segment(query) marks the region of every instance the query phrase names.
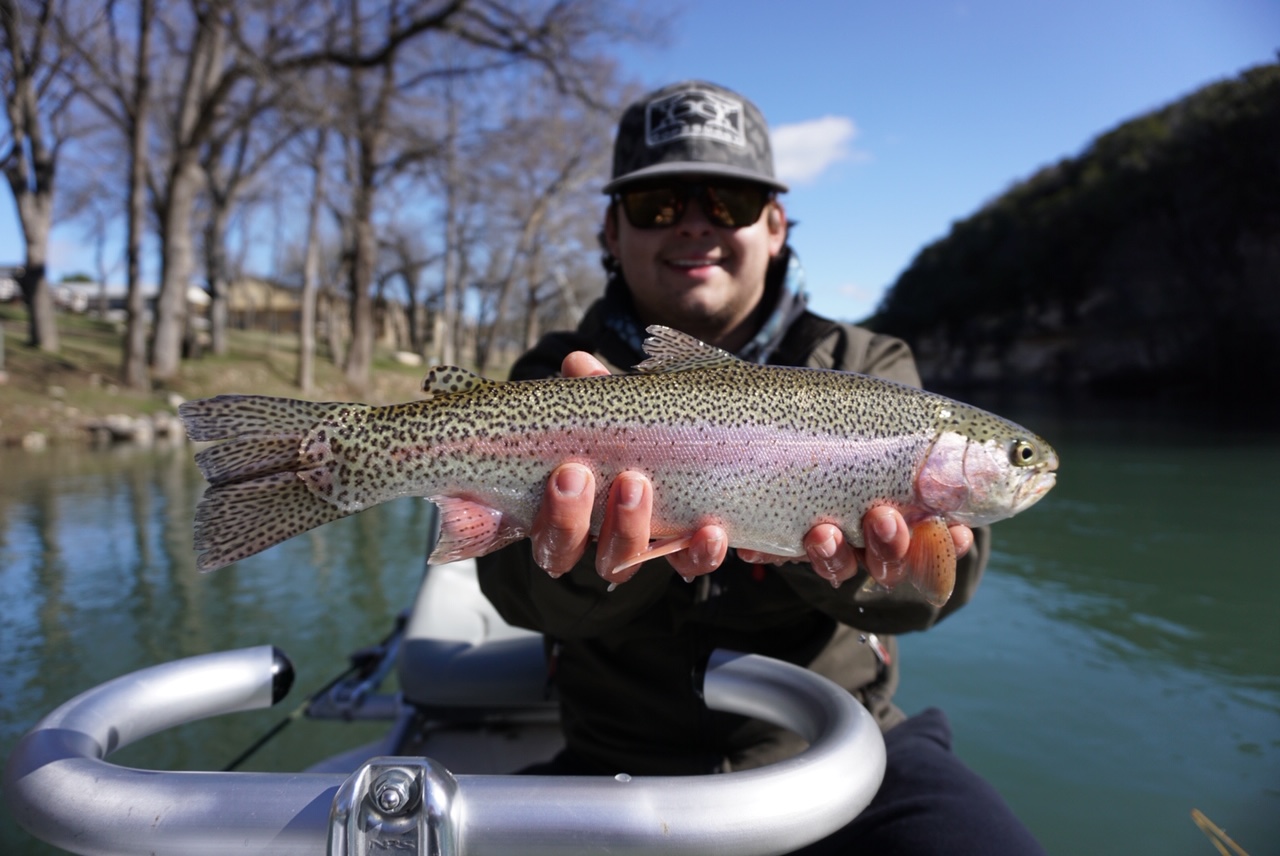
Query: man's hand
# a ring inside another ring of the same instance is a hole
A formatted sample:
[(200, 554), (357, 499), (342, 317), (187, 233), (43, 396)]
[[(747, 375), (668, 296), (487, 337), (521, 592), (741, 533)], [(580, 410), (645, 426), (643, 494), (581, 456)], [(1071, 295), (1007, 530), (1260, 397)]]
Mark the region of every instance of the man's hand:
[[(902, 580), (911, 533), (899, 511), (884, 506), (871, 509), (862, 519), (866, 548), (855, 548), (847, 543), (841, 530), (832, 524), (818, 524), (804, 538), (805, 555), (815, 572), (836, 586), (854, 576), (860, 562), (880, 584), (892, 587)], [(534, 560), (554, 578), (570, 570), (582, 557), (590, 539), (589, 529), (596, 488), (592, 472), (583, 464), (567, 463), (557, 468), (549, 478), (544, 497), (531, 528)], [(646, 475), (628, 470), (618, 475), (610, 487), (598, 540), (596, 571), (613, 583), (626, 582), (639, 568), (631, 568), (612, 576), (610, 570), (649, 547), (653, 489)], [(712, 572), (722, 564), (728, 552), (727, 535), (719, 525), (706, 525), (692, 534), (689, 546), (665, 558), (686, 579)], [(567, 377), (606, 375), (609, 371), (587, 352), (573, 352), (564, 359), (561, 373)], [(957, 525), (950, 528), (958, 557), (969, 549), (973, 540), (970, 528)], [(778, 564), (799, 559), (739, 550), (739, 557), (756, 564)]]
[[(900, 512), (886, 505), (869, 509), (861, 521), (866, 547), (858, 548), (848, 544), (840, 528), (832, 524), (820, 524), (809, 530), (803, 541), (807, 559), (816, 573), (837, 586), (856, 575), (859, 565), (866, 568), (874, 580), (890, 589), (902, 581), (906, 572), (904, 563), (910, 543), (910, 530)], [(949, 527), (958, 558), (966, 553), (973, 544), (972, 530), (963, 524)], [(797, 559), (738, 549), (739, 557), (752, 564), (783, 564)]]

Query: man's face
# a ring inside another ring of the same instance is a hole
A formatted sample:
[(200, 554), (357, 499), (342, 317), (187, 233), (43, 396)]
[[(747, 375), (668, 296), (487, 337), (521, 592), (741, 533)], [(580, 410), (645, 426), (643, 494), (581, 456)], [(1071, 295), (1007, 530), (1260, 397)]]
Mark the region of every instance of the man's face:
[(607, 246), (622, 267), (639, 319), (645, 324), (657, 323), (683, 330), (706, 341), (734, 349), (751, 338), (751, 316), (764, 295), (766, 271), (771, 258), (780, 252), (786, 241), (785, 215), (777, 201), (768, 203), (754, 222), (735, 229), (710, 222), (700, 203), (690, 200), (677, 224), (644, 230), (633, 226), (618, 205), (612, 205), (604, 227)]

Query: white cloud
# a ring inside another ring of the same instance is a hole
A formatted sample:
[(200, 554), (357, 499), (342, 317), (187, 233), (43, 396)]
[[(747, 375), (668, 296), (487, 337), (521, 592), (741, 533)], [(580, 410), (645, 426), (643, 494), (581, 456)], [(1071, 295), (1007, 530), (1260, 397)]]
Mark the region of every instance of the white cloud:
[(847, 117), (829, 115), (817, 119), (779, 126), (772, 131), (772, 138), (776, 167), (779, 178), (785, 182), (803, 184), (812, 181), (834, 164), (843, 160), (864, 161), (871, 157), (868, 153), (854, 148), (853, 143), (860, 133), (853, 120)]

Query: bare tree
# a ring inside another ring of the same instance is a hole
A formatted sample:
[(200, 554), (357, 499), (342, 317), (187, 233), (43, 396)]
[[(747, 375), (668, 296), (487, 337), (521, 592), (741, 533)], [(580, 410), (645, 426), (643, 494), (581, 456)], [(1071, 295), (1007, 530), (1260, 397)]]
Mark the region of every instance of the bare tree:
[[(162, 280), (153, 341), (153, 377), (164, 380), (177, 373), (185, 329), (186, 297), (195, 262), (195, 217), (208, 215), (204, 246), (213, 292), (223, 280), (229, 225), (244, 202), (242, 167), (254, 146), (245, 135), (267, 121), (265, 110), (280, 110), (274, 126), (325, 126), (326, 117), (297, 109), (326, 72), (342, 85), (318, 87), (341, 120), (329, 131), (331, 147), (349, 154), (347, 179), (327, 195), (320, 192), (329, 168), (321, 158), (313, 204), (328, 196), (345, 242), (341, 265), (352, 321), (345, 375), (354, 388), (364, 387), (372, 360), (374, 284), (388, 281), (379, 231), (396, 218), (387, 215), (388, 190), (413, 179), (408, 170), (427, 162), (442, 164), (447, 176), (436, 199), (446, 210), (444, 293), (435, 303), (445, 322), (436, 343), (457, 343), (471, 270), (489, 269), (499, 286), (491, 302), (500, 321), (512, 312), (521, 282), (529, 284), (528, 306), (543, 307), (536, 288), (554, 296), (547, 271), (565, 269), (546, 223), (561, 219), (556, 204), (519, 204), (500, 223), (485, 207), (471, 146), (508, 122), (513, 105), (493, 98), (520, 68), (540, 71), (519, 84), (556, 93), (566, 103), (583, 105), (582, 118), (613, 102), (612, 93), (598, 85), (596, 54), (608, 41), (633, 37), (619, 0), (306, 0), (267, 0), (243, 5), (227, 0), (179, 0), (157, 12), (153, 0), (109, 0), (96, 32), (75, 56), (90, 72), (79, 77), (82, 89), (130, 142), (130, 331), (125, 374), (144, 384), (131, 360), (145, 349), (133, 338), (143, 319), (138, 277), (142, 234), (146, 223), (140, 209), (143, 167), (160, 238)], [(331, 310), (326, 320), (331, 354), (341, 357), (344, 324)], [(465, 95), (442, 117), (446, 81), (464, 83)], [(542, 173), (542, 189), (558, 199), (571, 176), (557, 184)], [(320, 208), (307, 217), (313, 247)], [(594, 128), (565, 133), (568, 138), (596, 137)], [(304, 282), (315, 282), (315, 260), (304, 268)], [(497, 343), (495, 327), (483, 340), (486, 353)], [(408, 295), (420, 293), (405, 275)], [(0, 0), (6, 10), (22, 0)]]
[(180, 63), (179, 74), (161, 78), (181, 81), (177, 91), (163, 93), (156, 105), (167, 112), (157, 127), (167, 133), (164, 148), (154, 160), (164, 166), (158, 177), (153, 177), (152, 196), (160, 226), (161, 255), (161, 278), (152, 343), (152, 375), (159, 380), (169, 380), (178, 374), (186, 328), (187, 292), (194, 271), (195, 245), (191, 219), (206, 176), (199, 161), (239, 77), (232, 61), (225, 3), (214, 0), (206, 3), (191, 3), (186, 20), (166, 20), (163, 56), (167, 64)]
[(117, 145), (112, 135), (99, 132), (86, 125), (75, 146), (67, 149), (61, 164), (54, 216), (54, 222), (79, 221), (85, 241), (92, 246), (94, 278), (100, 287), (92, 306), (99, 317), (106, 318), (108, 311), (108, 284), (113, 276), (118, 276), (123, 267), (123, 256), (112, 234), (112, 227), (120, 220), (121, 206), (116, 192), (119, 179), (115, 166), (127, 157), (127, 151)]
[(227, 109), (231, 117), (222, 128), (215, 129), (201, 150), (200, 163), (206, 181), (207, 213), (204, 219), (204, 251), (207, 288), (210, 298), (211, 347), (215, 354), (222, 355), (227, 352), (228, 285), (232, 275), (227, 256), (228, 231), (238, 203), (264, 169), (273, 163), (279, 153), (300, 131), (292, 122), (273, 121), (271, 114), (283, 87), (264, 87), (260, 79), (254, 79), (244, 100)]
[(74, 134), (67, 119), (76, 93), (65, 76), (74, 56), (59, 37), (54, 23), (60, 9), (56, 0), (0, 0), (0, 86), (4, 91), (8, 134), (0, 137), (0, 163), (15, 200), (25, 243), (25, 265), (19, 283), (29, 313), (28, 344), (43, 351), (56, 352), (60, 347), (54, 305), (47, 278), (48, 245), (53, 218), (59, 148)]
[(75, 38), (64, 31), (63, 40), (75, 48), (82, 67), (76, 77), (76, 89), (115, 127), (128, 147), (128, 171), (125, 183), (126, 244), (125, 249), (126, 287), (126, 328), (122, 357), (122, 382), (135, 391), (150, 389), (151, 377), (148, 369), (146, 305), (141, 282), (143, 241), (147, 229), (148, 191), (148, 129), (151, 112), (153, 35), (157, 22), (154, 0), (138, 0), (135, 6), (111, 0), (92, 26)]
[[(489, 0), (454, 0), (445, 4), (409, 2), (393, 5), (380, 15), (364, 14), (358, 2), (347, 7), (346, 30), (332, 29), (324, 50), (276, 59), (278, 67), (298, 67), (327, 61), (343, 69), (349, 99), (343, 112), (351, 121), (343, 129), (354, 157), (348, 214), (352, 240), (349, 290), (352, 301), (352, 343), (346, 363), (346, 379), (356, 389), (365, 385), (372, 359), (373, 323), (371, 289), (376, 280), (375, 259), (377, 244), (373, 221), (380, 189), (410, 164), (423, 158), (450, 157), (449, 141), (399, 136), (392, 119), (407, 96), (437, 81), (481, 77), (499, 69), (528, 65), (543, 69), (550, 85), (584, 103), (599, 106), (599, 95), (584, 72), (592, 67), (593, 38), (616, 27), (618, 37), (626, 37), (624, 16), (611, 16), (614, 4), (595, 0), (553, 0), (538, 5)], [(459, 200), (451, 194), (459, 183), (456, 176), (445, 182), (446, 242), (444, 309), (448, 312), (455, 308), (467, 256), (459, 250)]]
[(115, 76), (120, 88), (116, 90), (116, 103), (120, 110), (120, 118), (130, 144), (129, 173), (127, 188), (126, 287), (126, 332), (122, 362), (123, 381), (130, 389), (143, 390), (150, 387), (146, 345), (145, 305), (141, 279), (142, 242), (146, 226), (146, 183), (147, 131), (149, 114), (151, 33), (154, 20), (154, 0), (140, 0), (136, 16), (137, 37), (131, 81), (126, 84), (121, 75)]
[(403, 284), (408, 330), (408, 346), (415, 354), (424, 355), (426, 343), (426, 331), (424, 325), (424, 308), (427, 302), (422, 276), (425, 270), (434, 266), (443, 259), (443, 253), (430, 253), (421, 235), (421, 226), (407, 222), (395, 225), (385, 240), (384, 253), (386, 260), (384, 278), (398, 278)]
[(444, 227), (444, 254), (440, 306), (433, 333), (436, 360), (439, 364), (451, 365), (457, 362), (456, 344), (461, 302), (461, 277), (465, 252), (462, 231), (464, 213), (460, 198), (462, 175), (459, 165), (459, 130), (458, 107), (451, 80), (445, 83), (445, 139), (441, 173), (444, 201), (442, 216)]
[(308, 208), (304, 255), (297, 384), (303, 392), (310, 392), (314, 386), (314, 358), (317, 292), (319, 287), (320, 265), (320, 246), (319, 233), (324, 191), (325, 164), (324, 157), (328, 142), (328, 129), (322, 125), (315, 133), (314, 143), (311, 147), (310, 160), (313, 182)]
[[(489, 284), (495, 291), (488, 316), (478, 322), (476, 364), (482, 373), (491, 363), (500, 340), (517, 346), (535, 336), (540, 288), (553, 297), (558, 291), (547, 267), (557, 254), (554, 247), (571, 243), (563, 232), (565, 220), (590, 222), (599, 216), (601, 206), (594, 181), (604, 177), (609, 154), (608, 113), (584, 107), (577, 99), (545, 86), (534, 83), (505, 87), (522, 95), (507, 107), (508, 119), (489, 136), (479, 169), (484, 184), (490, 249), (506, 259), (496, 279)], [(617, 90), (611, 69), (603, 65), (590, 71), (596, 93), (607, 94)], [(512, 309), (520, 304), (527, 314), (516, 335), (507, 335)]]

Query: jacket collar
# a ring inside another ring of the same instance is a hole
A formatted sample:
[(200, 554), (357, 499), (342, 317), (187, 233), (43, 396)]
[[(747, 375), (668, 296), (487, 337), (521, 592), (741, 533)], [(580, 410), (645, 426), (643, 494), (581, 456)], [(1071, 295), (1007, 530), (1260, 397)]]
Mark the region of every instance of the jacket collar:
[[(781, 276), (771, 276), (772, 282), (767, 283), (765, 300), (773, 300), (773, 308), (755, 336), (737, 354), (741, 359), (762, 364), (767, 363), (796, 319), (805, 311), (807, 304), (804, 272), (796, 253), (788, 247), (784, 249), (785, 262), (780, 258), (776, 265), (783, 271)], [(606, 335), (601, 337), (601, 350), (609, 361), (619, 366), (634, 366), (645, 359), (643, 344), (648, 335), (636, 317), (628, 285), (619, 271), (610, 276), (603, 297), (584, 321), (584, 328), (594, 320)]]

